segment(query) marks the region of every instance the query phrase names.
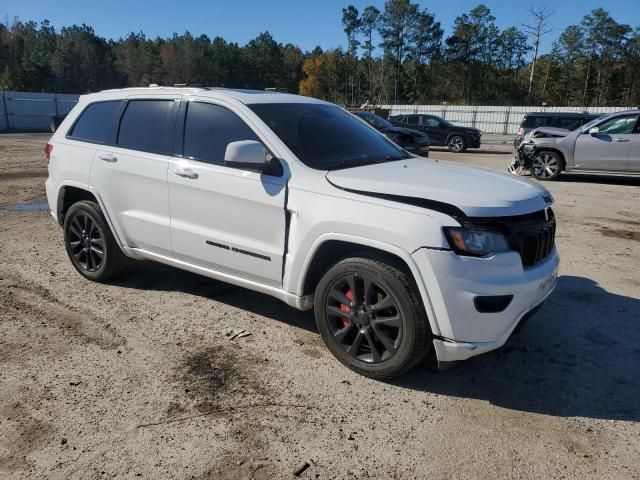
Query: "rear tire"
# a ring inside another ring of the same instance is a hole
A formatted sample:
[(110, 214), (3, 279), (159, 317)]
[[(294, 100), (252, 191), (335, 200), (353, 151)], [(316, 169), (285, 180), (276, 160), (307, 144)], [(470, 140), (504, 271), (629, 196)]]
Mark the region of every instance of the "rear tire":
[(380, 261), (361, 257), (353, 257), (341, 260), (328, 270), (319, 282), (315, 293), (314, 308), (317, 326), (326, 345), (338, 360), (353, 371), (371, 378), (383, 380), (398, 376), (412, 368), (428, 354), (432, 346), (430, 327), (419, 292), (412, 277), (400, 269)]
[(104, 282), (120, 274), (125, 267), (127, 258), (116, 241), (98, 204), (92, 201), (84, 200), (72, 205), (66, 213), (63, 226), (66, 251), (73, 265), (80, 274), (91, 281)]
[(464, 152), (467, 148), (466, 142), (463, 136), (458, 135), (454, 135), (449, 138), (447, 144), (448, 148), (451, 152), (458, 153)]
[(564, 168), (564, 163), (560, 155), (553, 151), (546, 151), (544, 150), (537, 153), (532, 162), (530, 169), (532, 175), (537, 179), (543, 181), (552, 181), (558, 179)]

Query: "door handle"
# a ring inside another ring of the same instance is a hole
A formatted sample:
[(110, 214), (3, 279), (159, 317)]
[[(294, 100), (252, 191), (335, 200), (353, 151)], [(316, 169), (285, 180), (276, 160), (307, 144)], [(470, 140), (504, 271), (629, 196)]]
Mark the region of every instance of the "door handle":
[(197, 179), (198, 177), (198, 173), (188, 168), (177, 168), (174, 172), (175, 175), (185, 178), (192, 179)]
[(615, 138), (615, 141), (618, 142), (627, 142), (630, 140), (626, 138)]
[(100, 154), (99, 157), (101, 160), (112, 163), (117, 162), (117, 158), (115, 155), (111, 154)]

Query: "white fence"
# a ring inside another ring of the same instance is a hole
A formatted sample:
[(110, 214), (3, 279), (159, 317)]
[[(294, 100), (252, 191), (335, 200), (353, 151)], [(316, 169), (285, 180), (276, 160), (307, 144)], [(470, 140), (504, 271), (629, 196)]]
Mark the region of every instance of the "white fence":
[(77, 103), (79, 95), (70, 94), (39, 93), (8, 91), (2, 91), (0, 98), (0, 131), (49, 131), (52, 117), (56, 115), (66, 115)]
[(436, 115), (458, 125), (478, 128), (485, 133), (510, 134), (515, 134), (526, 112), (578, 112), (587, 111), (591, 113), (608, 113), (629, 110), (625, 107), (595, 107), (591, 108), (571, 107), (559, 107), (547, 106), (543, 107), (527, 106), (464, 106), (442, 105), (383, 105), (379, 106), (390, 111), (389, 115), (414, 114), (429, 114)]
[[(526, 112), (537, 111), (572, 112), (587, 111), (591, 113), (606, 113), (626, 110), (626, 107), (596, 107), (592, 108), (568, 107), (494, 106), (415, 105), (414, 105), (381, 105), (380, 107), (389, 110), (391, 115), (423, 113), (437, 115), (459, 125), (478, 128), (486, 133), (515, 134)], [(68, 114), (78, 100), (79, 95), (71, 94), (62, 94), (3, 91), (0, 100), (0, 131), (49, 131), (52, 116)]]

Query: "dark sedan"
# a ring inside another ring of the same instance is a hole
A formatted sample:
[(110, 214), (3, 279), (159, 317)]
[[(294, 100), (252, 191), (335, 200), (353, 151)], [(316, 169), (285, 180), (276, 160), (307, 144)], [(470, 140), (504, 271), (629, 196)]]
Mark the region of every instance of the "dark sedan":
[(429, 138), (427, 134), (409, 129), (395, 126), (385, 119), (373, 113), (361, 111), (351, 113), (353, 113), (364, 120), (386, 136), (399, 146), (413, 154), (424, 157), (428, 157), (429, 149)]
[(427, 133), (430, 139), (431, 145), (446, 146), (453, 152), (462, 152), (469, 148), (479, 148), (481, 143), (481, 131), (476, 128), (457, 126), (435, 115), (421, 114), (410, 114), (406, 115), (399, 115), (390, 117), (390, 121), (393, 125), (408, 128)]

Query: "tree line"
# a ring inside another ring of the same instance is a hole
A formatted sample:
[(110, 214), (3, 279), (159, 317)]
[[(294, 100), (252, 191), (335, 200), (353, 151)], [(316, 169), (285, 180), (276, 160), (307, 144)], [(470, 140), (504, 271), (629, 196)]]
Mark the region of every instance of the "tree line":
[[(488, 6), (482, 4), (456, 18), (450, 35), (446, 36), (435, 14), (408, 0), (387, 0), (382, 10), (370, 5), (361, 11), (351, 5), (343, 7), (341, 20), (344, 28), (346, 46), (327, 50), (317, 47), (311, 51), (303, 51), (295, 45), (278, 43), (269, 32), (262, 33), (243, 46), (219, 37), (195, 36), (189, 32), (167, 38), (148, 39), (141, 31), (116, 40), (102, 38), (88, 25), (73, 25), (56, 30), (48, 21), (0, 23), (0, 89), (68, 93), (82, 93), (127, 86), (168, 85), (183, 83), (213, 86), (261, 89), (275, 87), (344, 104), (425, 104), (444, 103), (459, 104), (603, 106), (613, 105), (640, 106), (640, 29), (616, 22), (602, 7), (585, 15), (580, 23), (559, 32), (552, 29), (553, 11), (531, 9), (519, 25), (500, 30)], [(547, 35), (556, 35), (549, 53), (539, 54), (540, 42)]]

